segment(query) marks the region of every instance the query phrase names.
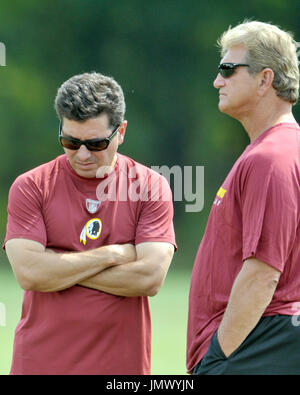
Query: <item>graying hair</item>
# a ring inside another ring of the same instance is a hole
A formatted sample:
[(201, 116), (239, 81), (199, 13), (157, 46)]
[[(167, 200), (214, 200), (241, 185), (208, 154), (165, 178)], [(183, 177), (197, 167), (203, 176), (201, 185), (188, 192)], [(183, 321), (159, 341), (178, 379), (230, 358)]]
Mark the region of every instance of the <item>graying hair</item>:
[(55, 109), (58, 116), (61, 121), (65, 118), (77, 121), (82, 121), (97, 117), (103, 114), (107, 114), (110, 123), (110, 127), (115, 127), (121, 124), (124, 119), (125, 109), (125, 103), (123, 91), (119, 84), (112, 77), (108, 77), (96, 72), (91, 72), (73, 76), (62, 84), (58, 90), (55, 100)]
[(297, 52), (299, 45), (293, 38), (292, 33), (287, 32), (272, 24), (255, 21), (249, 21), (247, 20), (233, 28), (229, 27), (218, 40), (218, 44), (221, 49), (221, 55), (224, 56), (227, 51), (234, 46), (240, 45), (244, 45), (247, 49), (245, 60), (250, 66), (248, 70), (250, 74), (255, 74), (267, 67), (272, 69), (274, 73), (273, 87), (278, 97), (293, 104), (297, 102), (299, 94), (299, 64)]

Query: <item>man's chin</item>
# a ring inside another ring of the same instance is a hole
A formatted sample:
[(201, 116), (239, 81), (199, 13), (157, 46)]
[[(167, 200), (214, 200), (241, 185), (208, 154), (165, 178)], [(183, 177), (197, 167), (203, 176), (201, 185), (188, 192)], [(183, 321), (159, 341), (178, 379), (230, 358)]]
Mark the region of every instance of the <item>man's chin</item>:
[(74, 169), (77, 174), (82, 177), (87, 178), (104, 178), (108, 176), (114, 169), (114, 167), (110, 166), (100, 166), (100, 167), (92, 169), (80, 169), (78, 168)]
[(77, 167), (72, 169), (80, 176), (86, 178), (94, 178), (96, 177), (96, 173), (97, 169), (84, 169)]
[(218, 105), (218, 109), (222, 112), (226, 113), (226, 107), (227, 107), (225, 103), (220, 100)]
[(218, 107), (219, 111), (230, 116), (233, 116), (230, 107), (225, 104), (226, 103), (219, 102)]

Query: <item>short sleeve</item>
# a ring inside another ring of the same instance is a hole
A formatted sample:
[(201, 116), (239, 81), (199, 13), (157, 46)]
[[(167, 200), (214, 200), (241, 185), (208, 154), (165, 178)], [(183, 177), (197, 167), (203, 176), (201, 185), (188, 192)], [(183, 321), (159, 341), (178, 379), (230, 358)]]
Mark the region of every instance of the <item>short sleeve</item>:
[(282, 272), (285, 264), (291, 252), (296, 235), (297, 225), (297, 210), (298, 202), (296, 186), (293, 180), (292, 171), (288, 171), (280, 162), (272, 161), (258, 156), (245, 167), (241, 180), (242, 187), (240, 193), (242, 212), (242, 218), (243, 228), (242, 232), (243, 242), (243, 260), (250, 257), (254, 257)]
[(45, 246), (47, 242), (46, 230), (42, 212), (42, 199), (41, 192), (35, 183), (35, 181), (29, 176), (21, 175), (23, 176), (18, 177), (12, 185), (9, 192), (7, 212), (8, 210), (7, 228), (6, 235), (3, 246), (5, 249), (5, 244), (9, 239), (16, 238), (24, 238), (39, 242)]
[(137, 225), (135, 243), (138, 244), (142, 242), (158, 241), (173, 244), (175, 249), (177, 248), (173, 223), (173, 216), (174, 212), (173, 208), (172, 193), (169, 185), (166, 179), (162, 176), (152, 176), (153, 177), (149, 177), (147, 187), (143, 194), (143, 200), (141, 206), (141, 210)]

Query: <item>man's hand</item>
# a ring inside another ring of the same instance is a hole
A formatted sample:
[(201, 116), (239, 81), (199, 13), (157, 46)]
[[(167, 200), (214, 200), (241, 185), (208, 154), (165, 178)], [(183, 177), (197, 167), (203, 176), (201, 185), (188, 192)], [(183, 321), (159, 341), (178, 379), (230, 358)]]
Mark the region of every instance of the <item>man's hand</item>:
[[(113, 260), (114, 260), (116, 265), (118, 264), (122, 264), (130, 262), (135, 261), (137, 256), (136, 253), (136, 249), (134, 245), (130, 244), (117, 244), (113, 245), (110, 245), (109, 247), (113, 256)], [(56, 254), (56, 253), (53, 249), (47, 248), (46, 247), (45, 252), (49, 253)], [(95, 249), (95, 251), (99, 251), (100, 253), (103, 248), (104, 247), (100, 247)]]
[(241, 270), (235, 280), (233, 285), (227, 307), (217, 333), (218, 340), (221, 348), (226, 357), (236, 350), (254, 328), (263, 314), (266, 308), (271, 301), (280, 277), (280, 272), (269, 265), (254, 258), (252, 258), (245, 261)]
[[(125, 264), (116, 265), (105, 270), (79, 283), (80, 285), (120, 296), (154, 296), (159, 290), (163, 283), (165, 278), (174, 253), (174, 247), (172, 244), (163, 242), (146, 242), (136, 245), (137, 258)], [(120, 256), (126, 259), (133, 251), (126, 245), (122, 253), (123, 246), (118, 246), (120, 249)]]
[(114, 257), (115, 263), (117, 265), (135, 261), (137, 258), (136, 249), (134, 245), (130, 244), (114, 244), (116, 245), (111, 245), (110, 248), (112, 249), (112, 253)]

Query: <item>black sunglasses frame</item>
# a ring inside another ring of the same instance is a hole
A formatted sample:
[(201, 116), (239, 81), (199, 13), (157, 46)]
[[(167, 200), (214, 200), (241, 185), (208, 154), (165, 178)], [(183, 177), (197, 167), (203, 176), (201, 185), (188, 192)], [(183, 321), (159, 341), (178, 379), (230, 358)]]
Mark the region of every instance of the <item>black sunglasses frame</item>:
[(250, 65), (248, 64), (238, 63), (234, 63), (224, 62), (226, 63), (221, 63), (218, 67), (219, 72), (223, 78), (227, 78), (231, 77), (234, 73), (237, 67), (250, 67)]
[[(59, 139), (60, 143), (64, 148), (72, 150), (76, 150), (80, 149), (81, 145), (85, 145), (88, 150), (91, 151), (102, 151), (108, 148), (109, 144), (116, 134), (120, 126), (121, 125), (117, 125), (115, 129), (114, 129), (109, 137), (102, 139), (96, 139), (82, 140), (67, 136), (63, 136), (62, 133), (62, 122), (60, 122), (59, 127)], [(63, 138), (71, 143), (75, 144), (73, 148), (68, 147), (63, 144)], [(105, 145), (100, 147), (100, 144), (103, 144), (105, 141)]]

